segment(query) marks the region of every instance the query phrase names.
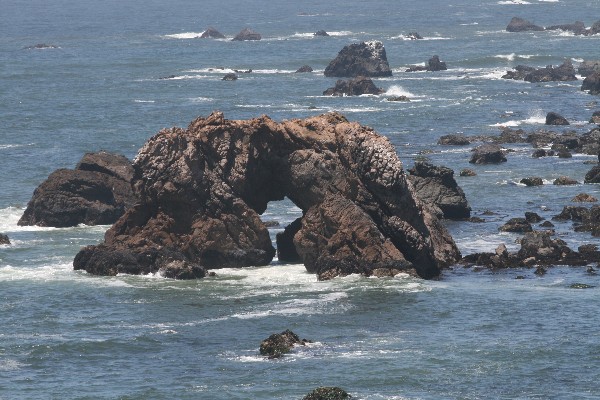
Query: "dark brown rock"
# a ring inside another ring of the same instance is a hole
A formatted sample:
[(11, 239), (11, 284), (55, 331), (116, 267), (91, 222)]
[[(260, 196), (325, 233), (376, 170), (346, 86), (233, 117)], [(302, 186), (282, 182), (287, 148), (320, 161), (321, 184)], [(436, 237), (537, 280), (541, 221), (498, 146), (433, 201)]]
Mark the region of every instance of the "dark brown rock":
[(528, 177), (520, 180), (520, 183), (524, 184), (527, 186), (539, 186), (543, 185), (543, 180), (539, 177)]
[(350, 399), (353, 397), (342, 389), (338, 387), (319, 387), (307, 395), (301, 400), (341, 400)]
[(225, 38), (225, 35), (224, 35), (214, 28), (212, 27), (208, 27), (202, 34), (200, 37), (201, 38), (223, 39)]
[(302, 227), (302, 218), (298, 218), (285, 228), (283, 232), (277, 233), (276, 238), (278, 260), (281, 262), (290, 263), (298, 263), (302, 262), (302, 259), (298, 253), (294, 244), (294, 236), (299, 232)]
[(305, 65), (299, 68), (299, 69), (294, 72), (298, 73), (306, 73), (313, 72), (313, 68), (308, 65)]
[(338, 80), (334, 87), (328, 89), (323, 92), (323, 95), (328, 96), (357, 96), (367, 94), (377, 95), (385, 92), (380, 88), (376, 87), (372, 80), (369, 78), (360, 76), (349, 80)]
[(469, 162), (473, 164), (496, 164), (506, 162), (505, 152), (499, 145), (486, 143), (479, 146), (472, 150), (473, 154)]
[(569, 125), (569, 123), (566, 118), (565, 118), (559, 114), (554, 112), (549, 112), (546, 117), (545, 125)]
[(35, 190), (32, 198), (18, 224), (59, 227), (75, 226), (79, 224), (96, 225), (112, 224), (124, 214), (125, 210), (133, 206), (137, 199), (132, 190), (131, 181), (134, 171), (130, 162), (126, 157), (105, 152), (85, 154), (75, 170), (61, 169), (54, 172)]
[(429, 163), (421, 161), (417, 161), (412, 169), (409, 170), (410, 174), (408, 178), (413, 185), (417, 195), (421, 200), (435, 208), (439, 209), (443, 217), (449, 219), (466, 219), (470, 217), (471, 209), (463, 191), (458, 185), (454, 178), (454, 171), (449, 168), (441, 166), (435, 166)]
[(575, 185), (579, 183), (575, 180), (566, 176), (560, 176), (560, 177), (554, 180), (553, 184), (556, 185)]
[(442, 145), (453, 145), (459, 146), (466, 145), (470, 144), (470, 140), (464, 135), (460, 134), (448, 134), (450, 135), (445, 135), (441, 137), (440, 138), (437, 143), (437, 144)]
[(400, 95), (402, 96), (397, 96), (387, 97), (386, 101), (403, 102), (410, 102), (410, 98), (404, 95)]
[(476, 172), (471, 169), (467, 168), (465, 168), (460, 171), (460, 176), (465, 177), (470, 177), (478, 175), (476, 173)]
[(10, 243), (9, 237), (8, 236), (4, 234), (0, 234), (0, 245), (9, 245)]
[(146, 143), (136, 156), (133, 188), (141, 200), (107, 231), (104, 243), (83, 249), (74, 259), (74, 267), (98, 274), (133, 273), (156, 273), (177, 260), (206, 269), (265, 265), (271, 261), (275, 253), (267, 230), (259, 215), (265, 211), (269, 202), (287, 197), (303, 211), (301, 227), (293, 236), (293, 245), (308, 271), (317, 273), (320, 280), (355, 273), (379, 276), (407, 272), (426, 278), (437, 277), (441, 268), (453, 263), (460, 257), (458, 249), (446, 230), (418, 197), (407, 180), (394, 146), (384, 137), (335, 113), (304, 119), (277, 123), (265, 116), (251, 120), (227, 121), (220, 112), (205, 118), (197, 118), (186, 130), (178, 128), (161, 131)]
[(536, 25), (524, 19), (517, 17), (513, 17), (509, 23), (506, 29), (509, 32), (537, 31), (543, 31), (544, 28)]
[(536, 213), (534, 212), (525, 212), (525, 218), (527, 222), (532, 223), (538, 223), (544, 220), (543, 218)]
[(524, 218), (511, 218), (508, 222), (499, 228), (500, 231), (509, 232), (521, 233), (528, 232), (532, 232), (533, 230), (531, 224)]
[(356, 77), (360, 76), (369, 77), (387, 77), (393, 75), (388, 63), (385, 49), (381, 41), (371, 41), (366, 42), (357, 43), (346, 46), (339, 52), (336, 58), (329, 63), (324, 72), (325, 76), (330, 77)]
[(597, 198), (586, 193), (580, 193), (571, 200), (573, 202), (597, 202), (598, 200)]
[(262, 38), (260, 34), (248, 28), (245, 28), (236, 35), (232, 40), (233, 41), (252, 41), (261, 40)]
[(591, 95), (596, 95), (600, 94), (600, 72), (594, 72), (586, 77), (583, 82), (581, 88), (582, 91), (588, 91)]
[(295, 345), (305, 345), (310, 342), (305, 339), (300, 340), (299, 336), (288, 329), (278, 334), (273, 334), (261, 342), (259, 350), (261, 355), (266, 356), (269, 358), (279, 358), (292, 350)]

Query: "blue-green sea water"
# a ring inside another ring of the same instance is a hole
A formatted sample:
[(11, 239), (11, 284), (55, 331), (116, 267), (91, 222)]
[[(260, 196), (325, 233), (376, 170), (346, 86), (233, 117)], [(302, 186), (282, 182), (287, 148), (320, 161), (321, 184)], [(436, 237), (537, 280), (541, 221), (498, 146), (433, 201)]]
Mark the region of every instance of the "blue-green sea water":
[[(403, 276), (390, 279), (370, 279), (354, 276), (319, 282), (300, 265), (273, 264), (266, 267), (217, 271), (217, 277), (185, 282), (150, 276), (97, 277), (71, 270), (73, 257), (83, 245), (99, 243), (107, 226), (58, 229), (16, 226), (35, 187), (57, 168), (72, 168), (86, 151), (116, 151), (132, 158), (148, 138), (164, 127), (185, 126), (195, 118), (220, 109), (228, 119), (244, 119), (266, 114), (278, 121), (338, 111), (390, 138), (407, 169), (419, 156), (454, 169), (475, 168), (477, 177), (456, 177), (472, 207), (485, 223), (447, 222), (463, 254), (494, 250), (500, 242), (515, 250), (517, 235), (497, 232), (500, 224), (529, 210), (551, 219), (581, 191), (600, 197), (599, 185), (554, 186), (549, 183), (564, 174), (581, 182), (595, 156), (533, 159), (529, 145), (511, 145), (507, 163), (497, 166), (469, 166), (470, 147), (443, 147), (435, 144), (445, 134), (493, 135), (505, 126), (532, 131), (543, 127), (547, 111), (563, 114), (579, 134), (591, 130), (590, 115), (600, 109), (599, 98), (580, 91), (581, 81), (537, 84), (500, 79), (503, 73), (520, 63), (538, 67), (600, 59), (600, 35), (584, 37), (562, 32), (507, 33), (505, 27), (514, 15), (544, 26), (582, 21), (589, 27), (600, 18), (600, 0), (308, 1), (60, 0), (0, 1), (0, 233), (8, 234), (13, 244), (0, 247), (0, 399), (300, 399), (317, 386), (340, 386), (359, 399), (600, 399), (600, 277), (587, 273), (585, 267), (553, 267), (541, 278), (530, 269), (493, 272), (456, 268), (445, 271), (438, 281), (425, 281)], [(366, 40), (382, 40), (394, 75), (374, 82), (388, 92), (380, 96), (331, 98), (320, 95), (337, 80), (324, 77), (323, 70), (344, 45)], [(266, 360), (258, 355), (260, 340), (288, 328), (314, 342), (279, 360)], [(280, 222), (273, 235), (302, 213), (291, 202), (272, 203), (263, 218)], [(556, 223), (556, 233), (574, 249), (583, 244), (599, 244), (589, 233), (574, 233), (570, 222)], [(432, 73), (405, 73), (407, 66), (423, 63), (437, 53), (449, 70)], [(231, 42), (231, 38), (247, 26), (263, 35), (258, 42)], [(195, 38), (212, 25), (228, 37), (224, 41)], [(525, 176), (541, 176), (547, 184), (533, 189), (517, 183)], [(225, 72), (252, 69), (233, 82), (221, 81)], [(408, 95), (410, 102), (387, 102), (390, 95)], [(305, 63), (314, 68), (314, 73), (294, 74)], [(425, 40), (407, 40), (408, 32), (418, 31)], [(572, 283), (587, 283), (589, 290), (571, 289)], [(55, 48), (26, 49), (40, 42)], [(322, 28), (332, 36), (313, 37)]]

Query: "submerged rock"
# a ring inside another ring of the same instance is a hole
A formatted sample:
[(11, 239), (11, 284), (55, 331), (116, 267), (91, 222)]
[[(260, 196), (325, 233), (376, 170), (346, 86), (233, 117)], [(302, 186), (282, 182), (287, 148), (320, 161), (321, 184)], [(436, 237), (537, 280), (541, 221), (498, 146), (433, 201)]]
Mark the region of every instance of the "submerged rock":
[(338, 387), (319, 387), (301, 399), (304, 400), (343, 400), (352, 398), (352, 396), (342, 389)]
[(356, 77), (360, 76), (369, 77), (385, 77), (392, 76), (392, 72), (389, 66), (385, 49), (382, 42), (378, 41), (369, 41), (347, 45), (339, 52), (336, 58), (329, 63), (324, 72), (325, 76), (330, 77)]
[(260, 354), (269, 358), (279, 358), (292, 350), (295, 345), (306, 345), (306, 343), (311, 343), (305, 339), (301, 340), (298, 335), (297, 335), (288, 329), (279, 334), (273, 334), (261, 342), (259, 350)]
[(439, 221), (420, 200), (407, 180), (394, 146), (370, 128), (349, 122), (341, 115), (336, 113), (278, 123), (265, 116), (250, 120), (230, 121), (217, 111), (206, 118), (198, 118), (186, 129), (175, 128), (161, 131), (146, 143), (136, 157), (133, 187), (140, 200), (108, 230), (102, 244), (83, 248), (74, 261), (74, 268), (97, 274), (136, 273), (157, 272), (175, 260), (208, 269), (267, 265), (275, 254), (268, 231), (259, 217), (266, 209), (269, 202), (287, 197), (303, 211), (300, 229), (292, 237), (293, 246), (308, 271), (323, 279), (357, 273), (369, 276), (384, 270), (390, 275), (406, 271), (428, 279), (437, 276), (441, 268), (456, 261), (460, 254), (453, 240)]
[(248, 28), (245, 28), (236, 35), (232, 40), (233, 41), (254, 41), (261, 40), (262, 38), (260, 34)]
[(18, 222), (19, 225), (32, 225), (58, 227), (68, 227), (80, 224), (95, 225), (111, 224), (124, 214), (125, 210), (131, 207), (137, 199), (132, 190), (131, 183), (134, 172), (130, 161), (124, 156), (103, 152), (86, 154), (78, 164), (75, 170), (60, 169), (52, 173), (34, 192), (23, 215)]
[(338, 80), (334, 87), (326, 89), (323, 93), (324, 96), (357, 96), (365, 94), (377, 95), (385, 92), (383, 89), (377, 87), (370, 78), (360, 76), (353, 79), (347, 80)]
[(513, 17), (509, 23), (506, 29), (509, 32), (537, 31), (543, 31), (544, 28), (536, 25), (524, 19), (517, 17)]

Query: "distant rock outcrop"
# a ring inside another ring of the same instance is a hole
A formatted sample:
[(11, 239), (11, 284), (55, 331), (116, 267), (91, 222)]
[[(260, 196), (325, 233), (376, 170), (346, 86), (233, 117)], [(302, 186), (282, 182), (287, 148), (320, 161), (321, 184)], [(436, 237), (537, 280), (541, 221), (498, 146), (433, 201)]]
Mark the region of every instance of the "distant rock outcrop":
[(376, 87), (372, 80), (369, 78), (360, 76), (349, 80), (338, 80), (334, 87), (326, 89), (323, 93), (324, 96), (357, 96), (365, 94), (377, 95), (385, 92), (383, 89)]
[(471, 213), (471, 208), (468, 204), (466, 197), (462, 189), (458, 185), (454, 177), (454, 171), (449, 168), (441, 166), (435, 166), (426, 162), (421, 161), (417, 161), (410, 170), (409, 180), (414, 186), (417, 196), (427, 204), (431, 205), (434, 209), (438, 209), (443, 218), (459, 220), (469, 218)]
[(234, 73), (226, 73), (222, 78), (222, 80), (227, 81), (234, 81), (238, 79), (238, 76)]
[(570, 81), (574, 81), (578, 79), (575, 75), (575, 70), (570, 60), (566, 60), (564, 63), (557, 67), (554, 67), (550, 65), (543, 68), (536, 69), (536, 68), (527, 66), (519, 65), (514, 68), (514, 71), (509, 71), (501, 77), (505, 79), (524, 80), (530, 82)]
[(387, 77), (393, 75), (388, 63), (385, 49), (382, 42), (378, 41), (369, 41), (347, 45), (339, 52), (336, 58), (329, 63), (324, 72), (325, 76), (330, 77), (356, 77), (360, 76), (371, 77)]
[(126, 157), (105, 152), (85, 154), (74, 170), (60, 169), (54, 172), (35, 190), (32, 198), (18, 224), (59, 227), (75, 226), (79, 224), (96, 225), (111, 224), (124, 214), (125, 210), (132, 206), (137, 201), (131, 187), (131, 182), (133, 175), (133, 168), (130, 161)]
[(578, 72), (581, 76), (586, 77), (594, 73), (595, 72), (600, 72), (600, 61), (596, 60), (597, 61), (583, 61), (578, 67)]
[(338, 387), (320, 387), (315, 389), (310, 393), (305, 396), (302, 400), (344, 400), (353, 398), (346, 391)]
[(224, 39), (226, 37), (220, 32), (213, 27), (209, 27), (202, 33), (203, 34), (199, 37), (202, 38)]
[(549, 26), (544, 29), (549, 30), (557, 30), (568, 31), (572, 32), (576, 35), (583, 35), (587, 33), (587, 30), (584, 23), (580, 21), (576, 21), (576, 22), (569, 24), (562, 24)]
[(356, 273), (368, 276), (390, 276), (405, 271), (428, 279), (437, 276), (441, 268), (456, 261), (460, 255), (455, 243), (440, 222), (419, 199), (407, 180), (394, 146), (370, 128), (349, 122), (341, 115), (336, 113), (278, 123), (265, 116), (250, 120), (230, 121), (217, 111), (206, 118), (198, 118), (186, 129), (175, 128), (161, 131), (145, 144), (136, 157), (133, 187), (140, 200), (107, 231), (103, 244), (83, 248), (74, 260), (74, 268), (98, 274), (163, 272), (169, 265), (176, 274), (179, 264), (187, 268), (187, 276), (202, 275), (203, 269), (265, 265), (271, 261), (275, 252), (267, 229), (259, 217), (266, 209), (269, 202), (288, 198), (304, 211), (299, 230), (288, 237), (308, 271), (324, 279)]
[(435, 55), (429, 59), (426, 66), (414, 65), (408, 68), (405, 72), (411, 72), (428, 71), (432, 72), (437, 71), (447, 70), (447, 66), (445, 62), (440, 61), (439, 56)]
[(233, 41), (252, 41), (261, 40), (262, 38), (260, 34), (248, 28), (245, 28), (236, 35), (232, 40)]
[(506, 29), (509, 32), (537, 31), (543, 31), (544, 28), (536, 25), (524, 19), (517, 17), (513, 17), (509, 23)]
[(472, 150), (473, 153), (469, 162), (473, 164), (496, 164), (506, 162), (505, 152), (499, 145), (486, 143), (479, 146)]
[(298, 73), (306, 73), (313, 72), (313, 68), (308, 65), (305, 65), (299, 68), (299, 69), (294, 72)]
[(32, 45), (24, 47), (24, 49), (28, 50), (39, 49), (55, 49), (59, 48), (59, 46), (50, 44), (40, 43), (38, 44)]
[(319, 30), (312, 35), (314, 36), (319, 36), (326, 37), (331, 36), (324, 30)]
[(600, 94), (600, 72), (594, 72), (586, 77), (583, 82), (581, 88), (582, 91), (588, 91), (591, 95), (596, 95)]

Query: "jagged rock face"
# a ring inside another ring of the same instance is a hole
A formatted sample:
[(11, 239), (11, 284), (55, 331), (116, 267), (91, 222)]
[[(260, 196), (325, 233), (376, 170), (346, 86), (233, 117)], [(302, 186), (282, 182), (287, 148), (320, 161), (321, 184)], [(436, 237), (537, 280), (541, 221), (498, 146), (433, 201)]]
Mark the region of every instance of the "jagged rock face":
[(244, 41), (259, 40), (263, 39), (259, 33), (252, 30), (248, 28), (245, 28), (236, 35), (232, 40), (233, 41)]
[(105, 152), (85, 154), (74, 170), (60, 169), (54, 172), (36, 189), (23, 215), (18, 222), (19, 225), (32, 225), (58, 227), (68, 227), (80, 224), (95, 225), (111, 224), (124, 214), (125, 210), (133, 205), (136, 199), (131, 186), (133, 171), (131, 163), (126, 157)]
[(410, 174), (408, 177), (416, 191), (417, 196), (427, 204), (440, 210), (441, 216), (448, 219), (465, 219), (470, 217), (471, 208), (468, 204), (466, 197), (462, 189), (458, 185), (454, 177), (454, 171), (449, 168), (441, 166), (435, 166), (425, 162), (417, 161), (412, 169), (409, 170)]
[(348, 121), (338, 113), (277, 123), (265, 116), (247, 121), (226, 121), (221, 113), (213, 113), (207, 118), (198, 118), (185, 130), (177, 128), (161, 131), (144, 145), (135, 160), (134, 190), (141, 200), (105, 234), (105, 243), (83, 249), (74, 262), (75, 268), (99, 274), (132, 273), (143, 273), (159, 271), (175, 259), (206, 268), (240, 267), (269, 264), (275, 252), (266, 228), (258, 216), (266, 210), (267, 203), (287, 197), (304, 211), (300, 229), (291, 235), (294, 247), (309, 271), (317, 273), (321, 279), (354, 273), (368, 275), (412, 271), (426, 279), (438, 275), (440, 268), (457, 260), (460, 255), (452, 239), (440, 223), (415, 196), (392, 144), (369, 128)]
[(365, 42), (357, 43), (346, 46), (339, 52), (337, 57), (329, 63), (324, 72), (325, 76), (330, 77), (356, 77), (360, 76), (371, 77), (383, 77), (392, 76), (392, 72), (388, 63), (385, 49), (382, 42), (376, 41)]
[(202, 33), (203, 34), (199, 37), (204, 38), (223, 39), (225, 38), (225, 35), (224, 35), (213, 27), (209, 27)]

